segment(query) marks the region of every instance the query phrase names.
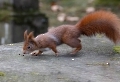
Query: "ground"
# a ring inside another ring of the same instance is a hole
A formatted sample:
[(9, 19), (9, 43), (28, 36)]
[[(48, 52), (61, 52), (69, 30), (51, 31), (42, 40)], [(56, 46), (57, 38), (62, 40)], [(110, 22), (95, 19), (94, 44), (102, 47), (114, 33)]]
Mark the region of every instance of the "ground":
[(119, 82), (120, 80), (120, 55), (114, 52), (113, 49), (114, 44), (109, 40), (107, 38), (103, 37), (102, 38), (98, 36), (96, 37), (92, 37), (90, 38), (83, 36), (81, 39), (83, 47), (81, 51), (76, 55), (78, 56), (72, 56), (68, 53), (73, 49), (66, 45), (63, 45), (57, 47), (57, 48), (60, 53), (58, 57), (57, 58), (51, 50), (46, 51), (43, 55), (39, 56), (32, 56), (28, 54), (27, 54), (24, 56), (22, 56), (22, 47), (23, 43), (21, 43), (2, 45), (0, 47), (0, 82)]

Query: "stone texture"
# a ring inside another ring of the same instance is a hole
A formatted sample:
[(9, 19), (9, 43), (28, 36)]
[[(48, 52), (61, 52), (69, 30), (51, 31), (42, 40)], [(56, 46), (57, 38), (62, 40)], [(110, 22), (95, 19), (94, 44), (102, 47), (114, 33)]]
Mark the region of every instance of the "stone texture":
[(22, 56), (22, 47), (23, 43), (11, 44), (5, 45), (1, 45), (0, 48), (0, 73), (4, 73), (4, 76), (0, 76), (0, 81), (3, 82), (119, 82), (120, 80), (120, 55), (113, 52), (113, 43), (108, 40), (109, 39), (96, 37), (89, 38), (84, 37), (80, 40), (82, 40), (83, 49), (76, 55), (78, 56), (71, 56), (69, 53), (72, 49), (69, 47), (65, 45), (58, 46), (57, 49), (58, 49), (60, 53), (58, 57), (55, 57), (54, 53), (51, 50), (45, 51), (43, 55), (39, 56), (32, 56), (28, 54), (27, 54), (24, 56)]

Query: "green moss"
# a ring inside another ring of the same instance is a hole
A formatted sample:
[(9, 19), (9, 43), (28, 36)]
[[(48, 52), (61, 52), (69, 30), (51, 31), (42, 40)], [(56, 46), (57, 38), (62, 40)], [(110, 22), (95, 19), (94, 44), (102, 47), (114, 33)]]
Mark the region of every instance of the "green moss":
[(0, 70), (0, 76), (5, 76), (4, 72), (1, 72)]
[(113, 48), (114, 52), (119, 53), (120, 53), (120, 46), (114, 46)]

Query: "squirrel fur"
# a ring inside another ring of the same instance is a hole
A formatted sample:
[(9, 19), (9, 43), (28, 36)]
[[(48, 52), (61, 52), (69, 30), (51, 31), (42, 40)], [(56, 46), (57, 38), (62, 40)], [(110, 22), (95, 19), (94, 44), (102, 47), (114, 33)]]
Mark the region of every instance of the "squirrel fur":
[(24, 54), (28, 54), (35, 50), (40, 50), (36, 53), (31, 54), (34, 55), (38, 55), (42, 53), (41, 48), (48, 48), (52, 49), (55, 53), (55, 55), (59, 55), (58, 54), (57, 48), (56, 50), (57, 45), (63, 44), (63, 43), (68, 45), (73, 48), (75, 48), (75, 50), (71, 52), (73, 53), (71, 54), (75, 54), (82, 49), (81, 41), (78, 39), (81, 35), (85, 35), (89, 37), (96, 34), (97, 33), (101, 34), (102, 33), (104, 34), (111, 40), (115, 43), (117, 43), (120, 39), (120, 21), (118, 17), (116, 15), (109, 11), (104, 11), (100, 10), (89, 14), (81, 19), (77, 24), (73, 25), (62, 25), (50, 30), (47, 32), (43, 34), (41, 34), (34, 38), (33, 32), (30, 32), (28, 35), (26, 30), (24, 33), (24, 39), (23, 52)]

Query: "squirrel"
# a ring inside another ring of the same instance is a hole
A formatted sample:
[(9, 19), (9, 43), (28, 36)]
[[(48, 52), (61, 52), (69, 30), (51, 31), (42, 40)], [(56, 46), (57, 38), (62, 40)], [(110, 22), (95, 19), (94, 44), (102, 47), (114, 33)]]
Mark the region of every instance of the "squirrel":
[(43, 34), (40, 34), (36, 37), (34, 37), (33, 32), (27, 33), (27, 29), (24, 33), (24, 40), (23, 50), (23, 54), (28, 54), (35, 50), (38, 50), (38, 52), (34, 53), (31, 54), (34, 55), (40, 55), (43, 51), (40, 49), (44, 48), (48, 48), (52, 49), (53, 52), (55, 52), (55, 55), (58, 56), (58, 52), (56, 48), (57, 46), (58, 45), (63, 44), (63, 43), (68, 45), (69, 46), (73, 48), (75, 48), (75, 50), (73, 50), (71, 54), (75, 54), (82, 49), (81, 40), (78, 38), (82, 35), (85, 35), (89, 37), (95, 35), (97, 33), (101, 34), (103, 33), (112, 41), (116, 44), (120, 39), (120, 21), (118, 17), (113, 13), (109, 11), (99, 10), (100, 11), (96, 11), (92, 13), (91, 13), (84, 17), (74, 25), (61, 25), (55, 28), (50, 30), (47, 32)]

